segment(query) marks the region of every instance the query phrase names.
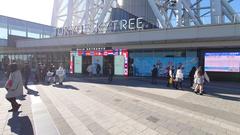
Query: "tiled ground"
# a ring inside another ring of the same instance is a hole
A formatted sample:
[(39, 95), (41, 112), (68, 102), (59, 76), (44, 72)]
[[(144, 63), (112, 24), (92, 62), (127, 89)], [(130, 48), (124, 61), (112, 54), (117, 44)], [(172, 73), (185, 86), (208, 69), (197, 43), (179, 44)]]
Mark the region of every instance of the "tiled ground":
[(4, 96), (6, 92), (2, 87), (0, 90), (0, 134), (8, 135), (9, 134), (16, 134), (29, 135), (33, 134), (44, 135), (53, 135), (57, 134), (66, 135), (158, 135), (205, 135), (209, 134), (218, 135), (240, 135), (240, 90), (238, 84), (230, 85), (219, 85), (215, 83), (206, 87), (207, 94), (203, 96), (197, 95), (188, 90), (175, 90), (164, 87), (163, 82), (159, 85), (151, 85), (145, 81), (133, 79), (117, 79), (109, 85), (105, 78), (93, 79), (87, 79), (80, 79), (73, 81), (65, 82), (64, 86), (54, 85), (31, 85), (29, 93), (25, 95), (25, 100), (18, 100), (22, 105), (19, 113), (8, 113), (7, 110), (10, 109), (9, 103), (5, 100)]

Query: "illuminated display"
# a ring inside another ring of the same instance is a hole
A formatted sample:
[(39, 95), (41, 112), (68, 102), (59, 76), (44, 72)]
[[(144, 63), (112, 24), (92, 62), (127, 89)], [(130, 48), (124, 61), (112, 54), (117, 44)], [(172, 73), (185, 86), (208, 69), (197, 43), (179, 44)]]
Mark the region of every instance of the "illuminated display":
[(205, 71), (220, 72), (240, 72), (240, 52), (215, 52), (211, 53), (205, 53)]
[[(128, 50), (126, 49), (112, 49), (106, 50), (102, 49), (96, 50), (98, 49), (93, 50), (87, 49), (88, 50), (83, 50), (71, 51), (70, 54), (71, 55), (70, 62), (70, 73), (77, 73), (74, 71), (75, 65), (75, 64), (80, 62), (80, 57), (78, 56), (107, 56), (111, 55), (116, 56), (123, 56), (123, 59), (117, 59), (117, 63), (123, 66), (121, 69), (121, 67), (117, 67), (115, 66), (116, 71), (119, 76), (122, 71), (123, 73), (121, 74), (127, 76), (128, 74)], [(82, 64), (78, 64), (78, 66), (82, 66)], [(78, 71), (76, 72), (80, 73), (83, 71)], [(72, 60), (75, 58), (77, 58), (76, 60)], [(80, 69), (82, 70), (82, 68), (77, 68)], [(123, 62), (122, 63), (122, 64), (119, 63)], [(114, 63), (115, 65), (117, 64), (115, 63)], [(122, 70), (123, 68), (123, 72)]]

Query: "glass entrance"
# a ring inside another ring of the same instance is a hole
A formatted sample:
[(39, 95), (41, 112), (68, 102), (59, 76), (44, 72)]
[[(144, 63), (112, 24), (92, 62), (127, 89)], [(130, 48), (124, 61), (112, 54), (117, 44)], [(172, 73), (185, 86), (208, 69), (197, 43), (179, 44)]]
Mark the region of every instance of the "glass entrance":
[(86, 56), (82, 57), (82, 73), (84, 74), (88, 74), (87, 67), (92, 64), (92, 56)]
[(108, 75), (108, 72), (109, 64), (111, 64), (113, 68), (113, 72), (114, 70), (114, 56), (112, 55), (108, 55), (110, 56), (104, 56), (103, 61), (103, 73), (104, 75)]

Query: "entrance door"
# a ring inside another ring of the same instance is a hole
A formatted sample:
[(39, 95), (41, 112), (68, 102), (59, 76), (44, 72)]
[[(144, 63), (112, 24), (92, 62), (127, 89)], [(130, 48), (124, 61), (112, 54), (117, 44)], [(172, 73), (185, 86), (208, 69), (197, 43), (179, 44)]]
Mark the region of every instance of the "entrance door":
[(92, 64), (92, 56), (83, 56), (82, 59), (82, 73), (84, 74), (88, 74), (87, 69), (88, 66)]
[(108, 75), (108, 70), (109, 64), (111, 64), (113, 68), (113, 74), (114, 72), (114, 56), (112, 55), (108, 55), (110, 56), (105, 56), (103, 60), (103, 73), (104, 75)]

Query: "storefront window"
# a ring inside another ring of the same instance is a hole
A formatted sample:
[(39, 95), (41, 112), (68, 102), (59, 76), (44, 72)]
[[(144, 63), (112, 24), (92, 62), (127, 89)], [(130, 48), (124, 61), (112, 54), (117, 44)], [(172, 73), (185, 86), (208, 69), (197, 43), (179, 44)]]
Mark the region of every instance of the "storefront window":
[(156, 65), (158, 69), (159, 76), (164, 77), (166, 76), (167, 72), (167, 68), (170, 66), (174, 67), (174, 69), (176, 69), (181, 66), (183, 67), (184, 75), (186, 77), (188, 77), (188, 75), (192, 67), (198, 65), (198, 62), (197, 51), (176, 50), (169, 51), (157, 50), (156, 50), (147, 50), (149, 51), (141, 52), (134, 52), (134, 51), (130, 53), (130, 58), (132, 59), (133, 63), (133, 71), (135, 76), (151, 76), (151, 71), (153, 67), (153, 65)]

